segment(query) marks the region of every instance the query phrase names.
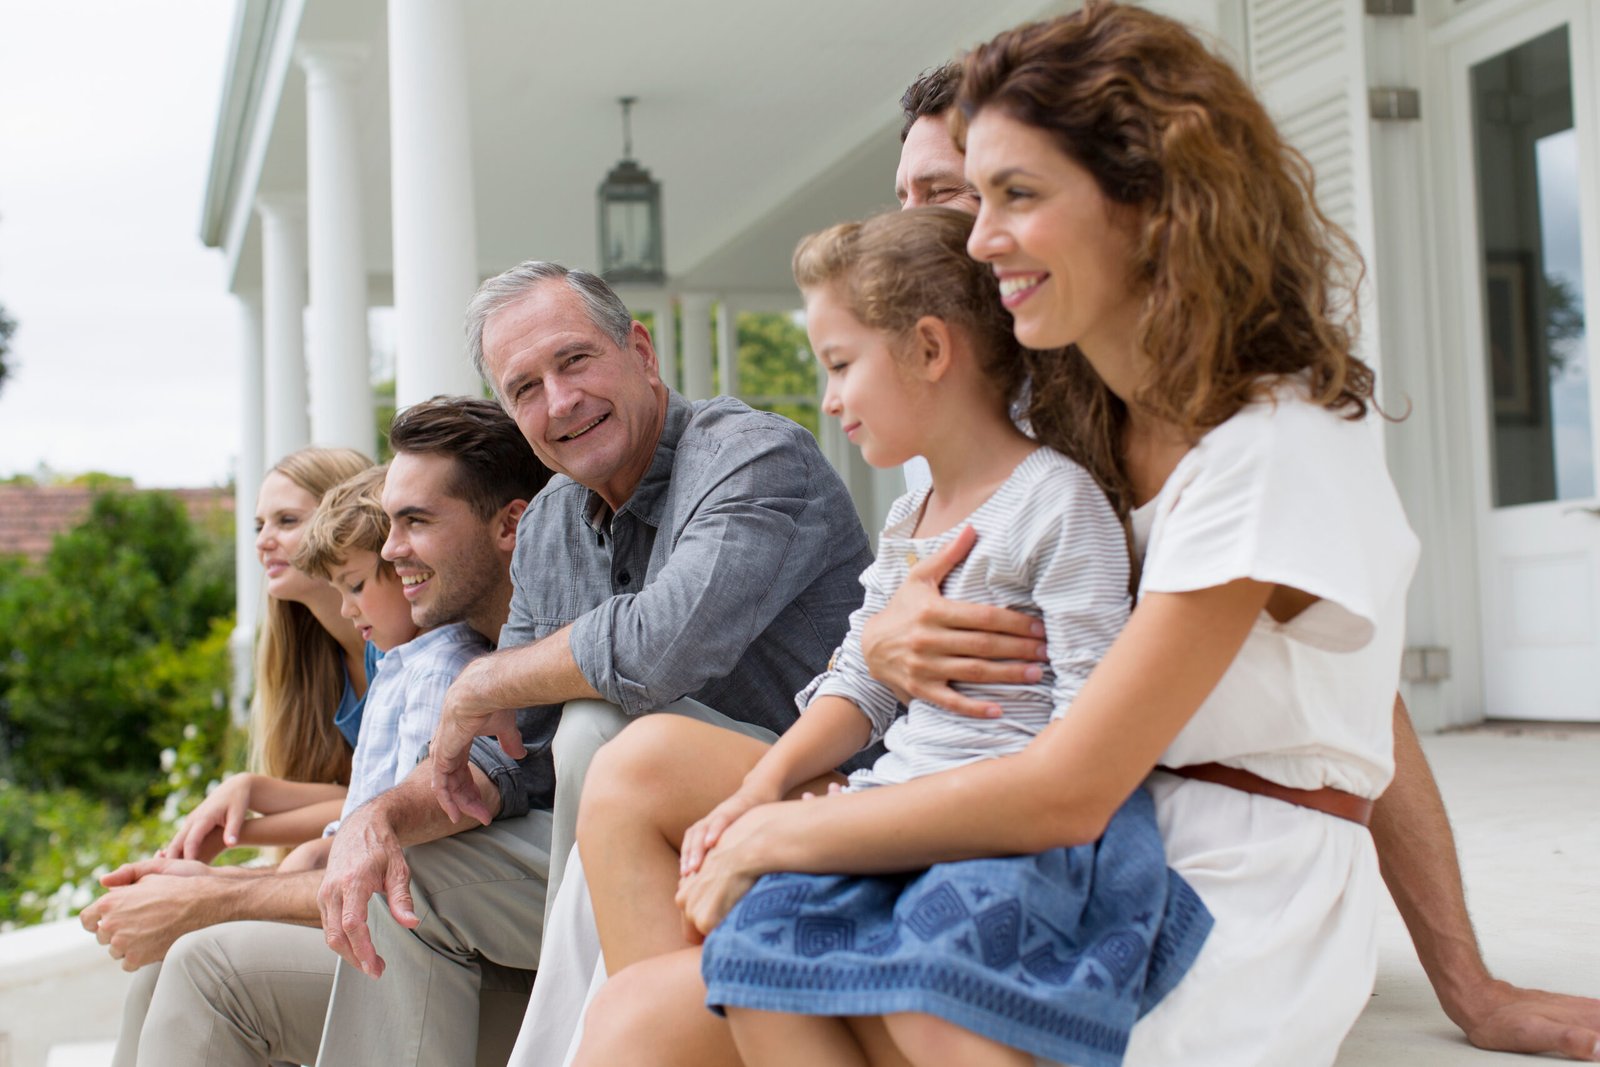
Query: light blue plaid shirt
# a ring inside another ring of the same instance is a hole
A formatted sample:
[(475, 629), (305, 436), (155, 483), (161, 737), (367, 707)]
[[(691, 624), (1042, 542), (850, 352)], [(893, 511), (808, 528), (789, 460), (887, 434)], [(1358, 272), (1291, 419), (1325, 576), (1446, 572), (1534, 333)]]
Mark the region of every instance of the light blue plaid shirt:
[[(486, 639), (463, 622), (433, 629), (383, 654), (368, 690), (359, 737), (352, 760), (351, 780), (340, 822), (358, 807), (403, 780), (413, 769), (438, 722), (446, 692), (464, 666), (491, 648)], [(337, 830), (338, 821), (326, 828), (325, 835)]]

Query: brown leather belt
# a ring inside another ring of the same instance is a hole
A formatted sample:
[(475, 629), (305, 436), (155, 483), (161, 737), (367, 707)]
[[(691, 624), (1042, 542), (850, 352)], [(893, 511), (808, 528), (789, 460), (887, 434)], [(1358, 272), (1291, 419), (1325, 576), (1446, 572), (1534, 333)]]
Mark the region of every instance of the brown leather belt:
[(1373, 805), (1372, 800), (1330, 787), (1308, 790), (1288, 787), (1264, 778), (1249, 771), (1212, 762), (1181, 767), (1157, 766), (1157, 770), (1186, 778), (1217, 784), (1245, 792), (1264, 796), (1321, 812), (1365, 826), (1369, 826)]

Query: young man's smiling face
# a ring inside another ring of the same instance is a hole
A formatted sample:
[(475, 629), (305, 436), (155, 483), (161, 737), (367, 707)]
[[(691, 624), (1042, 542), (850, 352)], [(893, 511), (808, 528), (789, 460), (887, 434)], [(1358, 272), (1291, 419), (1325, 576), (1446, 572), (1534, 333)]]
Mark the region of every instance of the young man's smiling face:
[[(395, 566), (414, 622), (421, 629), (472, 619), (473, 613), (495, 599), (495, 593), (507, 580), (507, 562), (496, 544), (502, 532), (501, 514), (481, 519), (468, 502), (455, 494), (457, 459), (441, 454), (400, 452), (391, 460), (382, 495), (383, 508), (391, 520), (391, 531), (381, 555)], [(514, 537), (514, 517), (509, 527)], [(498, 632), (484, 634), (492, 639)]]

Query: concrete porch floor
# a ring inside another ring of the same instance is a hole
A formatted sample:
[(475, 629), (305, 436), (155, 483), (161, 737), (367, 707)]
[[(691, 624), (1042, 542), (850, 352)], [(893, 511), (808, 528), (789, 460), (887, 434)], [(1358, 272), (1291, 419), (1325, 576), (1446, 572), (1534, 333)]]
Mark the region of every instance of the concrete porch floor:
[[(1600, 726), (1490, 726), (1424, 739), (1425, 749), (1439, 779), (1456, 830), (1469, 902), (1487, 959), (1495, 972), (1509, 981), (1600, 997)], [(88, 1067), (108, 1063), (126, 978), (73, 921), (0, 936), (0, 1065), (13, 1067)], [(1379, 974), (1372, 1002), (1341, 1050), (1337, 1067), (1490, 1067), (1534, 1062), (1526, 1058), (1473, 1049), (1439, 1009), (1396, 911), (1388, 904), (1381, 920)]]
[[(1486, 960), (1497, 976), (1519, 984), (1600, 997), (1600, 730), (1596, 725), (1491, 724), (1424, 739), (1423, 746), (1439, 781), (1457, 837), (1469, 906)], [(1488, 1067), (1531, 1062), (1528, 1058), (1473, 1049), (1439, 1008), (1393, 903), (1387, 903), (1380, 924), (1379, 973), (1371, 1003), (1342, 1048), (1337, 1067)]]

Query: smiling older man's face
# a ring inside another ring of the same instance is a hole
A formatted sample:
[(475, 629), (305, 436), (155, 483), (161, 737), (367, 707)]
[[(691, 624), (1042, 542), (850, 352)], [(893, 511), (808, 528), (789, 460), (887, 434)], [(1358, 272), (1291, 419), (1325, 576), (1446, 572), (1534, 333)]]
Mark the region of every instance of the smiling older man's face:
[(483, 339), (486, 368), (507, 410), (543, 464), (596, 492), (615, 509), (627, 500), (650, 464), (661, 429), (664, 392), (648, 331), (636, 321), (622, 346), (592, 321), (577, 293), (561, 279), (544, 282), (491, 317), (486, 324)]

